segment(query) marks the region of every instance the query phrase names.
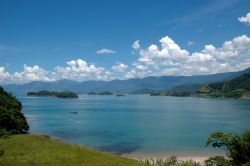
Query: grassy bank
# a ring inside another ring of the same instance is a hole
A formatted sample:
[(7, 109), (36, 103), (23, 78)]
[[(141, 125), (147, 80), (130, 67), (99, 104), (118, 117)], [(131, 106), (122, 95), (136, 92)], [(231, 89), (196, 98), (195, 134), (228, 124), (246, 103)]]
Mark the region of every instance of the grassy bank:
[(87, 166), (89, 165), (93, 166), (97, 165), (108, 166), (114, 165), (119, 166), (123, 166), (128, 165), (132, 166), (143, 165), (139, 161), (128, 159), (112, 154), (99, 152), (82, 147), (77, 145), (69, 144), (43, 136), (31, 135), (28, 134), (24, 135), (14, 135), (7, 138), (0, 138), (0, 150), (4, 151), (2, 156), (0, 158), (0, 165), (8, 166), (19, 165), (17, 166), (28, 165), (50, 165), (57, 166), (83, 165)]

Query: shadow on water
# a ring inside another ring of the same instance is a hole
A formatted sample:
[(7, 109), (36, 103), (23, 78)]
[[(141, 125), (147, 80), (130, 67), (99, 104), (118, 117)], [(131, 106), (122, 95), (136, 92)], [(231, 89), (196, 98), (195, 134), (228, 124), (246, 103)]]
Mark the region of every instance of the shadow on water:
[(131, 139), (129, 141), (119, 142), (111, 144), (103, 145), (97, 148), (98, 150), (103, 151), (110, 152), (118, 154), (128, 154), (134, 152), (139, 149), (141, 148), (141, 144), (144, 140), (141, 138), (135, 138)]
[(123, 132), (119, 132), (103, 131), (56, 131), (51, 134), (51, 135), (55, 135), (54, 136), (63, 138), (68, 139), (72, 138), (89, 137), (96, 137), (110, 139), (116, 139), (121, 137), (125, 135), (124, 134)]
[(60, 138), (67, 139), (77, 138), (88, 137), (94, 137), (102, 139), (105, 139), (106, 144), (105, 144), (95, 148), (101, 151), (103, 151), (110, 152), (118, 154), (126, 154), (131, 153), (141, 148), (141, 143), (145, 141), (144, 140), (143, 138), (131, 138), (126, 140), (128, 141), (123, 141), (117, 142), (115, 141), (121, 139), (124, 135), (125, 134), (121, 132), (101, 131), (56, 131), (50, 134)]

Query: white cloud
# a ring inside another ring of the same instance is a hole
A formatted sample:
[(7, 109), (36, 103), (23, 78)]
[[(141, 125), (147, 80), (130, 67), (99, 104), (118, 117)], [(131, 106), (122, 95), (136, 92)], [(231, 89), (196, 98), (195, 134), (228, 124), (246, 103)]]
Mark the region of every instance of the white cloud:
[(3, 83), (8, 81), (6, 80), (9, 80), (11, 76), (10, 75), (9, 73), (5, 71), (5, 67), (0, 67), (0, 82), (4, 82)]
[(139, 40), (137, 40), (132, 44), (132, 48), (136, 50), (140, 49), (140, 47)]
[(117, 65), (112, 66), (112, 70), (116, 72), (124, 72), (128, 67), (128, 65), (121, 63), (117, 63)]
[(9, 83), (26, 83), (34, 81), (54, 81), (54, 79), (48, 77), (48, 72), (45, 70), (36, 65), (32, 67), (25, 65), (24, 66), (24, 70), (21, 72), (16, 72), (12, 74), (9, 74), (11, 73), (5, 71), (5, 67), (0, 67), (0, 82), (3, 82), (4, 84)]
[(139, 50), (139, 56), (138, 60), (133, 63), (133, 69), (127, 73), (126, 77), (137, 77), (153, 75), (190, 75), (207, 74), (211, 74), (220, 72), (237, 71), (242, 70), (250, 66), (250, 38), (245, 35), (241, 35), (223, 43), (221, 47), (216, 48), (215, 46), (211, 45), (205, 45), (203, 50), (199, 52), (195, 52), (191, 53), (186, 50), (181, 48), (174, 40), (167, 36), (159, 40), (160, 44), (160, 47), (155, 44), (150, 45), (148, 48)]
[(104, 48), (103, 49), (97, 50), (97, 52), (95, 53), (100, 54), (116, 54), (116, 51), (110, 49)]
[(159, 44), (152, 44), (145, 48), (141, 48), (138, 40), (136, 48), (132, 46), (138, 54), (138, 58), (129, 65), (119, 62), (111, 67), (112, 72), (107, 69), (89, 63), (81, 59), (68, 61), (65, 66), (57, 66), (52, 71), (48, 71), (36, 65), (34, 66), (30, 66), (24, 65), (24, 71), (12, 73), (7, 72), (5, 67), (0, 67), (0, 84), (13, 83), (24, 83), (34, 81), (50, 81), (64, 79), (68, 79), (77, 81), (94, 80), (111, 80), (117, 78), (121, 79), (136, 78), (140, 78), (148, 76), (177, 75), (190, 75), (209, 74), (233, 71), (238, 71), (250, 67), (250, 38), (246, 35), (242, 35), (236, 37), (231, 40), (226, 41), (219, 47), (209, 44), (204, 46), (204, 48), (200, 51), (194, 52), (190, 52), (185, 49), (180, 47), (175, 41), (168, 36), (164, 37), (159, 40)]
[(140, 57), (139, 56), (138, 62), (145, 65), (154, 66), (169, 65), (174, 66), (183, 61), (187, 61), (189, 52), (185, 50), (180, 48), (170, 37), (166, 36), (159, 41), (161, 45), (161, 48), (154, 44), (151, 45), (146, 49), (145, 50), (141, 49), (139, 53)]
[(59, 79), (67, 79), (79, 81), (90, 80), (106, 80), (110, 79), (111, 74), (110, 72), (105, 70), (105, 68), (101, 67), (96, 67), (95, 65), (91, 64), (89, 64), (85, 61), (81, 59), (77, 59), (79, 60), (74, 60), (67, 62), (68, 67), (62, 67), (58, 66), (53, 70), (55, 70), (55, 74), (58, 80)]
[(238, 21), (242, 23), (246, 24), (250, 26), (250, 12), (245, 15), (247, 16), (238, 17)]

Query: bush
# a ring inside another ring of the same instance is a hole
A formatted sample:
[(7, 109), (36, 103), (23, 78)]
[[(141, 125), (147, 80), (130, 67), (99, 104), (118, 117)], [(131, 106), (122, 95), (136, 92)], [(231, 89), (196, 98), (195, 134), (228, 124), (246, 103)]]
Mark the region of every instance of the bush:
[(170, 158), (164, 159), (147, 159), (143, 161), (146, 165), (151, 166), (200, 166), (200, 164), (199, 163), (192, 160), (186, 161), (178, 161), (176, 157), (177, 156), (171, 156)]
[[(245, 165), (250, 163), (250, 130), (247, 131), (240, 135), (232, 133), (215, 132), (210, 135), (207, 141), (207, 146), (210, 145), (220, 148), (222, 147), (226, 149), (226, 154), (229, 159), (230, 163), (234, 166), (238, 166)], [(221, 158), (216, 158), (219, 160), (221, 161)]]
[(210, 157), (209, 159), (205, 160), (205, 165), (208, 166), (231, 166), (231, 165), (230, 161), (226, 159), (222, 156), (216, 156), (214, 157)]

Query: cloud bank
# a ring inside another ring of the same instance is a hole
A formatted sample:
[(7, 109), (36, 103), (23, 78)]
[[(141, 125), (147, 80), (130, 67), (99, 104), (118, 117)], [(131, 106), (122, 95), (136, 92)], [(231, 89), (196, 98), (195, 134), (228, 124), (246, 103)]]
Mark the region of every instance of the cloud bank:
[[(237, 71), (250, 67), (250, 38), (246, 35), (240, 35), (228, 41), (226, 41), (219, 47), (209, 44), (204, 46), (202, 50), (198, 52), (190, 52), (177, 44), (171, 37), (167, 36), (161, 38), (158, 44), (152, 44), (145, 48), (140, 47), (139, 40), (136, 40), (132, 45), (133, 52), (139, 56), (130, 64), (126, 64), (121, 62), (117, 62), (112, 66), (106, 68), (89, 63), (82, 59), (72, 60), (66, 62), (65, 66), (56, 66), (52, 71), (48, 71), (36, 65), (32, 66), (24, 65), (23, 71), (19, 72), (9, 73), (5, 67), (0, 67), (0, 84), (17, 83), (25, 83), (33, 81), (53, 81), (62, 79), (66, 79), (78, 81), (95, 80), (106, 80), (119, 79), (138, 78), (150, 76), (175, 75), (192, 75), (211, 74), (224, 72)], [(101, 51), (105, 53), (110, 51)]]

